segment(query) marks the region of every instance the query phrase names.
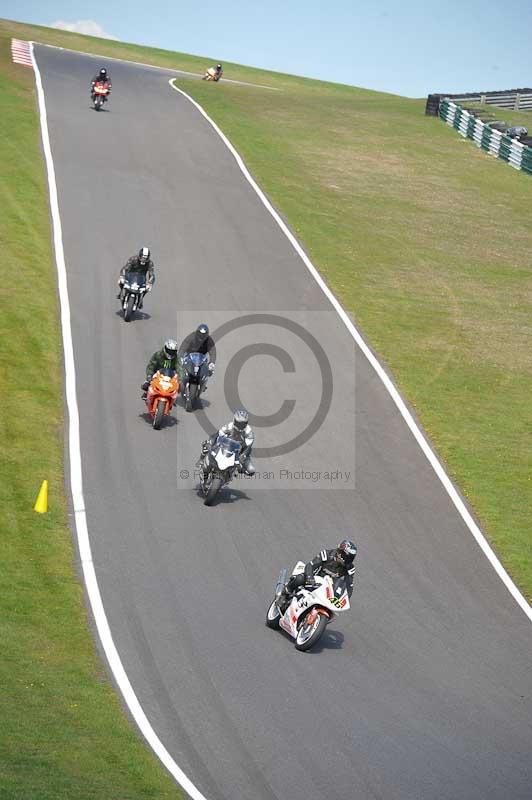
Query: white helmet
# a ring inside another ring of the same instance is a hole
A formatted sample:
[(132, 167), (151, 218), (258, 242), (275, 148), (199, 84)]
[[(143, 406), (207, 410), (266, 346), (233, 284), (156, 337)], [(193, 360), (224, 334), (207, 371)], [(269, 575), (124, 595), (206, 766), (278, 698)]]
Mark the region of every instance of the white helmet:
[(165, 354), (168, 358), (172, 358), (176, 356), (178, 350), (178, 346), (176, 341), (172, 339), (167, 339), (164, 344), (164, 350)]
[(139, 261), (142, 266), (146, 266), (150, 259), (150, 249), (144, 245), (139, 251), (138, 257)]
[(237, 430), (244, 431), (248, 424), (249, 418), (248, 412), (242, 409), (234, 411), (233, 424)]

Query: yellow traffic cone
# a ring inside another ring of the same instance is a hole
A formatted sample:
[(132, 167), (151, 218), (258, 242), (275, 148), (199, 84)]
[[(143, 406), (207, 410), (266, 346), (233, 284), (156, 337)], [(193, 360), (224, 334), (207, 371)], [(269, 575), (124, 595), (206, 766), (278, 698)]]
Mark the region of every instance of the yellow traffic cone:
[(39, 493), (34, 506), (34, 511), (40, 513), (46, 513), (48, 504), (48, 480), (43, 480)]

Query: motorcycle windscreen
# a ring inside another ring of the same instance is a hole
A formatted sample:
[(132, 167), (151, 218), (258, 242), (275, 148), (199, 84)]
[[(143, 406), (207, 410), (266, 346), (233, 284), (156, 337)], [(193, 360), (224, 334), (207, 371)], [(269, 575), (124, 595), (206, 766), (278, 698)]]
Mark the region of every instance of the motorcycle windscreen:
[(183, 361), (183, 364), (187, 371), (193, 374), (197, 375), (200, 371), (203, 366), (207, 363), (208, 359), (207, 355), (195, 352), (191, 352), (186, 354)]
[(347, 591), (347, 585), (345, 577), (335, 577), (333, 580), (333, 586), (334, 598), (332, 602), (335, 607), (345, 610), (350, 607), (349, 599)]
[(216, 441), (213, 454), (217, 464), (220, 470), (224, 470), (235, 465), (235, 463), (241, 451), (241, 445), (231, 438), (223, 436), (219, 436)]
[(145, 273), (139, 272), (127, 272), (125, 275), (125, 281), (131, 286), (135, 284), (140, 288), (144, 288), (146, 284), (146, 277)]

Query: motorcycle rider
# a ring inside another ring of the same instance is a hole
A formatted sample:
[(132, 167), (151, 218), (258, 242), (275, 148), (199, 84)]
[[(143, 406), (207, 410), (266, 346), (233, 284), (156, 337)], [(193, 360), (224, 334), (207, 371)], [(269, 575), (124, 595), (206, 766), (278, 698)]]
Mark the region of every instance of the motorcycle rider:
[(216, 67), (209, 67), (206, 71), (203, 79), (219, 81), (223, 73), (222, 65), (217, 63)]
[[(204, 354), (208, 354), (209, 358), (209, 374), (212, 375), (215, 369), (216, 355), (216, 349), (214, 339), (210, 336), (208, 325), (202, 322), (198, 327), (183, 340), (179, 348), (178, 355), (181, 363), (186, 354), (194, 352)], [(204, 386), (204, 391), (207, 389)]]
[(205, 460), (218, 436), (225, 436), (230, 438), (239, 443), (242, 447), (240, 454), (240, 463), (239, 472), (251, 477), (255, 474), (255, 467), (251, 460), (251, 454), (254, 441), (254, 434), (252, 429), (249, 424), (249, 416), (247, 411), (240, 409), (234, 412), (233, 419), (223, 426), (208, 439), (202, 443), (202, 454), (200, 459), (200, 463), (205, 471)]
[(97, 74), (92, 78), (91, 83), (91, 99), (94, 99), (94, 87), (97, 82), (102, 82), (106, 84), (110, 95), (112, 86), (111, 80), (106, 69), (102, 67)]
[(150, 385), (152, 377), (158, 370), (165, 369), (170, 369), (177, 372), (177, 364), (178, 360), (177, 349), (177, 342), (173, 339), (167, 339), (162, 349), (155, 352), (148, 363), (146, 369), (146, 381), (140, 386), (143, 391), (142, 399), (147, 400), (147, 391)]
[[(138, 254), (129, 258), (124, 267), (121, 269), (118, 281), (119, 290), (117, 295), (117, 299), (122, 299), (122, 295), (126, 272), (134, 272), (143, 273), (146, 278), (146, 284), (148, 292), (152, 290), (153, 285), (155, 281), (155, 275), (154, 266), (149, 248), (145, 246), (139, 250)], [(138, 309), (142, 308), (143, 304), (143, 296), (141, 295), (139, 300)]]
[(351, 597), (353, 590), (353, 584), (355, 572), (354, 561), (357, 554), (357, 545), (351, 540), (347, 538), (342, 540), (336, 548), (323, 550), (306, 564), (303, 572), (297, 575), (292, 575), (287, 582), (279, 597), (278, 606), (284, 613), (296, 590), (302, 586), (309, 585), (315, 585), (314, 575), (329, 575), (334, 578), (339, 577), (345, 577), (348, 596)]

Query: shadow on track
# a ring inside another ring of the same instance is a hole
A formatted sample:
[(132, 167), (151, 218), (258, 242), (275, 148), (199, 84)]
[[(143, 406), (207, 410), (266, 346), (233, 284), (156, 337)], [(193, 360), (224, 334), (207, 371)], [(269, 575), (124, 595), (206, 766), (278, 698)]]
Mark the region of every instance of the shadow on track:
[[(312, 654), (318, 654), (328, 650), (341, 650), (344, 642), (344, 634), (339, 631), (330, 629), (326, 629), (322, 636), (316, 645), (309, 650), (305, 652), (305, 655)], [(287, 632), (280, 628), (278, 631), (274, 631), (274, 633), (279, 633), (289, 642), (293, 645), (294, 644), (294, 640)]]
[[(164, 416), (160, 431), (162, 431), (166, 428), (171, 428), (179, 424), (179, 422), (177, 418), (171, 414), (169, 414)], [(149, 412), (144, 412), (137, 415), (152, 427), (153, 419)]]
[[(219, 505), (230, 504), (240, 500), (252, 500), (245, 492), (233, 488), (229, 485), (225, 485), (220, 490), (214, 501), (210, 507), (213, 508)], [(196, 488), (196, 495), (202, 500), (204, 500), (204, 496), (201, 492), (199, 485)]]
[[(151, 319), (151, 315), (143, 311), (138, 310), (134, 312), (134, 316), (132, 316), (131, 321), (138, 320), (147, 320)], [(123, 320), (123, 309), (121, 309), (117, 311), (114, 313)]]
[[(196, 411), (200, 411), (205, 408), (206, 409), (210, 407), (211, 405), (210, 401), (205, 399), (203, 397), (199, 400), (196, 400), (194, 404), (192, 412), (186, 412), (192, 414)], [(185, 406), (184, 401), (182, 394), (179, 394), (175, 404), (175, 406), (185, 410)]]
[(317, 642), (319, 643), (308, 652), (313, 653), (319, 653), (325, 650), (341, 650), (344, 642), (344, 635), (342, 632), (330, 629), (326, 629), (320, 640)]

